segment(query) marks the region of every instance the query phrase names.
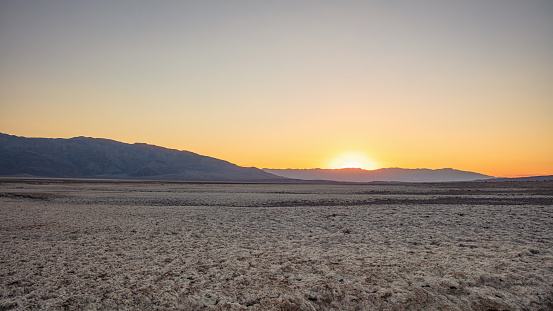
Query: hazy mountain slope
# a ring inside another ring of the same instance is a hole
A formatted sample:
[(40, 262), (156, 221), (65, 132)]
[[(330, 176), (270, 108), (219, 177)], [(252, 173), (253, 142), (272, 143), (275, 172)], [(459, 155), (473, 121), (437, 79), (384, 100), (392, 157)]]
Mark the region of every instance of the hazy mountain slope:
[(0, 175), (7, 176), (28, 176), (82, 178), (121, 178), (200, 181), (275, 181), (284, 179), (258, 169), (241, 167), (225, 161), (185, 151), (181, 151), (140, 143), (128, 144), (106, 139), (79, 137), (67, 139), (33, 138), (19, 137), (0, 133)]
[(263, 169), (267, 172), (280, 176), (291, 178), (309, 180), (327, 180), (349, 182), (397, 181), (400, 182), (434, 182), (457, 181), (470, 181), (479, 179), (490, 178), (491, 176), (470, 172), (457, 170), (449, 168), (432, 170), (430, 169), (413, 169), (391, 168), (386, 168), (374, 170), (367, 170), (351, 168), (345, 169)]

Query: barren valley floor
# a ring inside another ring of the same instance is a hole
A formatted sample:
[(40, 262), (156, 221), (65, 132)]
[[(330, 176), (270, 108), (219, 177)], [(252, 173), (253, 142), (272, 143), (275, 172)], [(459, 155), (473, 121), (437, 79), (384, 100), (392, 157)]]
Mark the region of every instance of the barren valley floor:
[(309, 184), (222, 184), (1, 179), (0, 187), (0, 310), (44, 309), (49, 310), (433, 310), (553, 310), (553, 182), (514, 182), (385, 185)]

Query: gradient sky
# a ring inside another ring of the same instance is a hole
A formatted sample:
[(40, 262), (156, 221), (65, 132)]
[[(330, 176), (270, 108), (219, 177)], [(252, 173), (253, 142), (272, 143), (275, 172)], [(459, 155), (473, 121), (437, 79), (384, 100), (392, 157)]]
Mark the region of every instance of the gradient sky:
[(341, 161), (367, 161), (366, 167), (442, 168), (450, 167), (498, 176), (553, 174), (553, 4), (551, 0), (397, 1), (20, 1), (0, 1), (0, 132), (29, 137), (64, 137), (85, 136), (109, 138), (130, 143), (144, 142), (216, 157), (244, 166), (275, 168), (329, 168)]

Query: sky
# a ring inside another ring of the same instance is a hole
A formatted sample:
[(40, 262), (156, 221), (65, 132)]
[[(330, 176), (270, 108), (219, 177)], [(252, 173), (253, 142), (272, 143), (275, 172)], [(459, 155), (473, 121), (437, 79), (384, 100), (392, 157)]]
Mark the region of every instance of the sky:
[(419, 168), (454, 168), (498, 176), (552, 175), (553, 171), (553, 4), (551, 0), (387, 1), (240, 1), (52, 1), (20, 1), (0, 1), (0, 132), (19, 136), (68, 138), (78, 136), (108, 138), (129, 143), (143, 142), (220, 158), (239, 165), (266, 168), (334, 168), (357, 165), (369, 169), (388, 167)]

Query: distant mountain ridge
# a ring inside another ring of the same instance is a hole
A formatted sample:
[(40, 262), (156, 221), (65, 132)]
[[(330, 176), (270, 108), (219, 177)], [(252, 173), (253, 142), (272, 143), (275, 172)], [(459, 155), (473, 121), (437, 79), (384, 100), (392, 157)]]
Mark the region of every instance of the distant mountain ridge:
[(129, 144), (102, 138), (76, 137), (67, 139), (59, 138), (27, 138), (0, 133), (0, 176), (31, 177), (76, 178), (134, 179), (143, 180), (208, 181), (237, 182), (277, 182), (320, 181), (365, 183), (372, 182), (432, 182), (487, 181), (534, 181), (553, 180), (553, 176), (536, 176), (517, 178), (498, 178), (477, 173), (446, 168), (442, 169), (416, 169), (386, 168), (374, 170), (366, 170), (353, 168), (339, 169), (260, 169), (253, 167), (241, 167), (226, 161), (186, 151), (182, 151), (141, 143)]
[(97, 138), (78, 137), (66, 139), (58, 138), (26, 138), (0, 133), (0, 176), (20, 176), (66, 178), (144, 179), (153, 180), (214, 181), (243, 181), (247, 182), (278, 181), (284, 181), (286, 178), (276, 176), (253, 167), (241, 167), (229, 162), (187, 151), (182, 151), (141, 143), (129, 144), (107, 139)]
[(366, 170), (358, 168), (346, 168), (342, 169), (265, 169), (263, 170), (275, 175), (290, 178), (308, 180), (322, 180), (346, 182), (447, 182), (472, 181), (482, 179), (489, 179), (494, 177), (486, 175), (472, 172), (457, 170), (449, 168), (439, 169), (414, 169), (392, 168), (385, 168), (374, 170)]

